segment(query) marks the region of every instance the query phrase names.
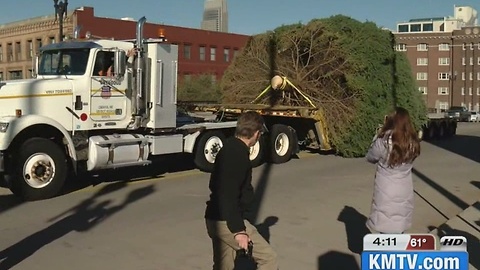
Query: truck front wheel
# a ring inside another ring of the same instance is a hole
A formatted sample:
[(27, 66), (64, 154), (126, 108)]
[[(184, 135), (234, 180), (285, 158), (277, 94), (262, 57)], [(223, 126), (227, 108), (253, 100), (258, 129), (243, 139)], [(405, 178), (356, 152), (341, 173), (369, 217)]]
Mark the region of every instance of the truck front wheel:
[(65, 182), (68, 168), (65, 153), (58, 145), (49, 139), (39, 138), (32, 138), (22, 144), (18, 152), (14, 154), (13, 167), (13, 179), (11, 179), (11, 191), (24, 199), (30, 201), (50, 198), (58, 194), (61, 190)]
[(222, 147), (225, 140), (225, 136), (222, 132), (218, 131), (208, 131), (200, 137), (197, 143), (196, 148), (194, 154), (194, 162), (198, 169), (205, 172), (212, 172), (214, 167), (216, 156)]

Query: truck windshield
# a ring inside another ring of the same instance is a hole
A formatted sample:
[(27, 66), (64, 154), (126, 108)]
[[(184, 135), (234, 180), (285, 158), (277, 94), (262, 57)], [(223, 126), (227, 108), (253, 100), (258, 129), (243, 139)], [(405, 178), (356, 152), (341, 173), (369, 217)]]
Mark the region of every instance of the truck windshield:
[(65, 49), (63, 50), (51, 50), (42, 52), (39, 62), (39, 68), (38, 75), (84, 75), (86, 70), (89, 54), (89, 49)]

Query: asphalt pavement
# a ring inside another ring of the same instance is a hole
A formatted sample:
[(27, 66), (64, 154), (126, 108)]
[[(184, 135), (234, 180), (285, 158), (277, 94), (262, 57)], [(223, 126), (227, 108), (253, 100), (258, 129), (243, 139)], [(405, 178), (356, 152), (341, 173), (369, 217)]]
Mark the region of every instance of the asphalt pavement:
[[(17, 200), (5, 189), (0, 189), (0, 269), (92, 269), (163, 269), (211, 269), (211, 245), (206, 233), (203, 217), (205, 202), (208, 198), (208, 174), (193, 170), (189, 161), (182, 158), (171, 158), (159, 162), (145, 173), (132, 168), (111, 173), (103, 173), (96, 177), (89, 177), (78, 183), (71, 184), (66, 194), (49, 200), (24, 203)], [(374, 167), (362, 158), (352, 159), (306, 153), (301, 153), (299, 157), (281, 165), (265, 165), (254, 169), (255, 188), (262, 197), (256, 223), (278, 253), (281, 269), (359, 269), (361, 246), (365, 220), (369, 213), (372, 192)], [(415, 187), (416, 193), (414, 225), (410, 232), (429, 232), (469, 209), (480, 199), (480, 151), (480, 123), (460, 123), (459, 135), (449, 141), (423, 142), (421, 155), (415, 163)], [(478, 246), (479, 231), (472, 231)], [(134, 174), (137, 178), (130, 181)]]

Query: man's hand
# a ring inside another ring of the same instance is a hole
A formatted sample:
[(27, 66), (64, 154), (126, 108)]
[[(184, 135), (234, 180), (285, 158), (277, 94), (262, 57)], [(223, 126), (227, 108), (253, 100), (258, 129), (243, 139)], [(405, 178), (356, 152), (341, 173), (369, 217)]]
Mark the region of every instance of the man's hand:
[(138, 51), (137, 48), (133, 48), (129, 50), (128, 51), (126, 55), (128, 56), (126, 57), (129, 57), (134, 56), (137, 52)]
[(240, 247), (245, 250), (248, 250), (248, 244), (250, 240), (249, 236), (245, 233), (247, 232), (240, 232), (235, 234), (234, 238), (237, 242)]

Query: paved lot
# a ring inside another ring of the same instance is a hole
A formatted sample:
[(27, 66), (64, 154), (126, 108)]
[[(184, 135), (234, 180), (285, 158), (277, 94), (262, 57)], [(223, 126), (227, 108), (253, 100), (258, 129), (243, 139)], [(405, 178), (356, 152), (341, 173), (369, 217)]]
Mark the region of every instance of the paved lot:
[[(131, 177), (133, 169), (119, 171), (115, 174), (104, 174), (92, 179), (83, 179), (85, 183), (105, 182), (84, 188), (80, 185), (72, 185), (72, 192), (50, 200), (28, 203), (20, 203), (6, 190), (0, 190), (0, 270), (15, 265), (14, 269), (137, 269), (211, 269), (211, 252), (203, 221), (203, 212), (208, 193), (208, 175), (194, 170), (185, 170), (174, 173), (167, 173), (153, 179), (149, 176), (164, 172), (162, 163), (144, 177), (133, 181), (121, 181)], [(302, 154), (299, 158), (282, 165), (260, 167), (255, 169), (255, 179), (267, 184), (256, 189), (263, 192), (263, 198), (258, 216), (258, 223), (279, 255), (282, 269), (359, 269), (358, 265), (363, 223), (369, 212), (372, 189), (374, 167), (361, 159), (349, 159), (311, 154)], [(448, 142), (422, 143), (422, 154), (415, 166), (416, 209), (413, 232), (428, 232), (480, 199), (480, 155), (478, 149), (480, 142), (480, 123), (462, 123), (459, 129), (460, 135)]]

